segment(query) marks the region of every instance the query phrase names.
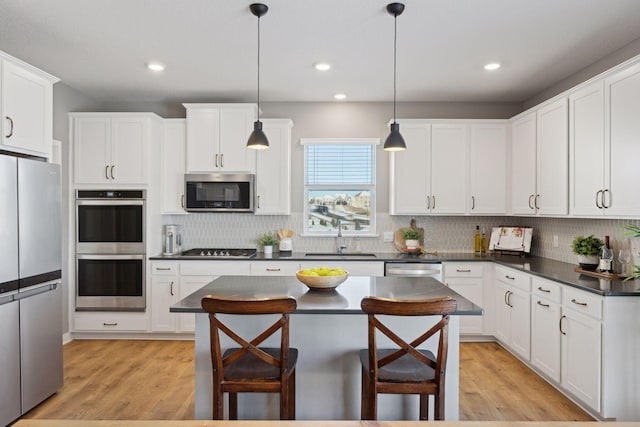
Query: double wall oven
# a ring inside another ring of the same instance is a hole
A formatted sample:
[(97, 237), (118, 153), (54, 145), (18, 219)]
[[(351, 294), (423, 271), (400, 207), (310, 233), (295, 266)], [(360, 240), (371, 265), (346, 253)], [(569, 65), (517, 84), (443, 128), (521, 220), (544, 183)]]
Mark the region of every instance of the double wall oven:
[(76, 195), (76, 311), (144, 311), (146, 306), (145, 281), (145, 190), (77, 190)]

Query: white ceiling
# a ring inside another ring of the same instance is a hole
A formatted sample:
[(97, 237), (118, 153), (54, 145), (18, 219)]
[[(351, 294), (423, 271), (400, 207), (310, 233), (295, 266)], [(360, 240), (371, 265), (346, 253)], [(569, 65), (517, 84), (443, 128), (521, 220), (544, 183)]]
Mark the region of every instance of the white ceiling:
[[(255, 102), (257, 86), (257, 19), (249, 11), (249, 0), (0, 0), (0, 49), (61, 78), (64, 83), (100, 101), (170, 102), (182, 101)], [(398, 101), (523, 101), (640, 37), (640, 0), (405, 0), (406, 10), (398, 19)], [(393, 18), (385, 12), (386, 0), (264, 0), (271, 10), (261, 20), (261, 99), (265, 101), (331, 101), (335, 92), (346, 92), (349, 101), (390, 101), (393, 96)], [(145, 63), (154, 60), (166, 64), (166, 70), (156, 75), (145, 68)], [(311, 64), (322, 60), (334, 65), (328, 73), (318, 73)], [(502, 62), (502, 68), (490, 74), (481, 67), (492, 60)]]

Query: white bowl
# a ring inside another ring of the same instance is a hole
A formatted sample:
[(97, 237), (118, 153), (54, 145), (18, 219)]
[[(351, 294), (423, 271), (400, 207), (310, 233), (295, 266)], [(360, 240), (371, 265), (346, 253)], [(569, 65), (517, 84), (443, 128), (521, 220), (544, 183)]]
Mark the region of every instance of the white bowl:
[(346, 271), (345, 274), (337, 276), (313, 276), (301, 274), (301, 270), (296, 272), (296, 276), (298, 280), (306, 285), (313, 290), (325, 291), (329, 291), (333, 290), (347, 279), (349, 274)]

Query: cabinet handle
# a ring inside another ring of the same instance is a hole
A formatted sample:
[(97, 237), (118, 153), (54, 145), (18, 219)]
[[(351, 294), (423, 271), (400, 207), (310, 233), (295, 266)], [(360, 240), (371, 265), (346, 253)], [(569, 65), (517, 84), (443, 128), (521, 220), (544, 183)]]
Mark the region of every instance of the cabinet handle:
[(116, 166), (112, 165), (110, 170), (110, 174), (112, 179), (115, 179), (114, 173), (114, 169), (115, 167)]
[(595, 197), (595, 203), (597, 208), (602, 209), (603, 207), (601, 203), (599, 203), (599, 200), (603, 200), (602, 199), (598, 197), (602, 194), (603, 194), (604, 190), (598, 190)]
[(577, 301), (575, 298), (571, 300), (571, 302), (577, 305), (578, 305), (582, 306), (587, 307), (588, 304), (583, 302), (581, 302)]
[(220, 167), (224, 167), (224, 154), (221, 154), (220, 157)]
[(110, 323), (104, 322), (103, 321), (103, 326), (116, 326), (119, 324), (116, 322)]
[(8, 138), (12, 137), (14, 128), (14, 123), (11, 117), (7, 116), (5, 118), (9, 121), (10, 125), (10, 126), (9, 134), (4, 136), (7, 138)]
[(513, 293), (514, 292), (508, 291), (507, 301), (507, 305), (512, 308), (513, 308), (513, 305), (511, 305), (510, 300), (510, 298)]
[(169, 267), (156, 267), (156, 270), (159, 271), (168, 271), (172, 269)]
[(508, 297), (509, 291), (506, 291), (504, 297), (504, 299), (505, 305), (509, 305), (507, 297)]
[(510, 280), (515, 280), (515, 277), (510, 277), (512, 276), (505, 275), (505, 279), (506, 278)]
[(174, 296), (174, 284), (173, 280), (170, 284), (170, 295), (173, 296)]
[(543, 307), (549, 308), (550, 306), (549, 304), (545, 304), (540, 302), (541, 301), (537, 301), (537, 304)]
[(475, 196), (472, 196), (472, 205), (471, 209), (474, 210), (475, 208)]
[(464, 273), (468, 273), (472, 271), (469, 269), (456, 269), (456, 272)]
[(260, 197), (258, 194), (257, 199), (257, 207), (259, 210), (260, 206)]
[(551, 291), (547, 289), (545, 289), (540, 286), (538, 288), (539, 291), (547, 293), (550, 293)]
[(432, 209), (435, 209), (436, 207), (436, 200), (435, 196), (432, 196), (433, 200), (433, 204)]
[(541, 195), (537, 194), (536, 195), (534, 199), (534, 205), (536, 210), (539, 210), (540, 208), (538, 204), (538, 200), (540, 196)]
[(427, 204), (427, 210), (430, 210), (431, 208), (431, 202), (430, 195), (428, 195), (426, 196)]
[(181, 197), (181, 207), (183, 208), (185, 207), (184, 200), (184, 194), (182, 194)]
[(108, 181), (109, 177), (108, 173), (109, 165), (106, 165), (105, 168), (105, 177)]
[(562, 315), (560, 319), (559, 320), (559, 329), (563, 336), (567, 334), (563, 331), (562, 325), (563, 327), (563, 319), (566, 318), (566, 315)]
[(610, 199), (610, 197), (606, 197), (605, 199), (605, 195), (607, 195), (610, 193), (609, 189), (604, 189), (602, 195), (602, 205), (604, 209), (608, 209), (610, 206), (610, 204), (605, 202), (606, 199)]
[(219, 154), (216, 154), (215, 157), (215, 166), (217, 169), (218, 165), (218, 160)]
[(279, 268), (266, 268), (266, 271), (271, 272), (277, 272), (282, 270)]
[(531, 194), (528, 199), (528, 204), (531, 210), (532, 209), (533, 211), (534, 207), (532, 205), (532, 200), (534, 196), (535, 195)]

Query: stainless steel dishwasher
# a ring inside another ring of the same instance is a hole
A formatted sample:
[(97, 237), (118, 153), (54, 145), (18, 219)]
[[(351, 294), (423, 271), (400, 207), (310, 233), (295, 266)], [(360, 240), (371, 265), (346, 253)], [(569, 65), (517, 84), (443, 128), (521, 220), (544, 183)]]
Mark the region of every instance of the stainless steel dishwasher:
[(385, 262), (385, 276), (408, 277), (431, 277), (441, 282), (442, 282), (442, 264), (438, 261), (429, 261), (425, 262)]

